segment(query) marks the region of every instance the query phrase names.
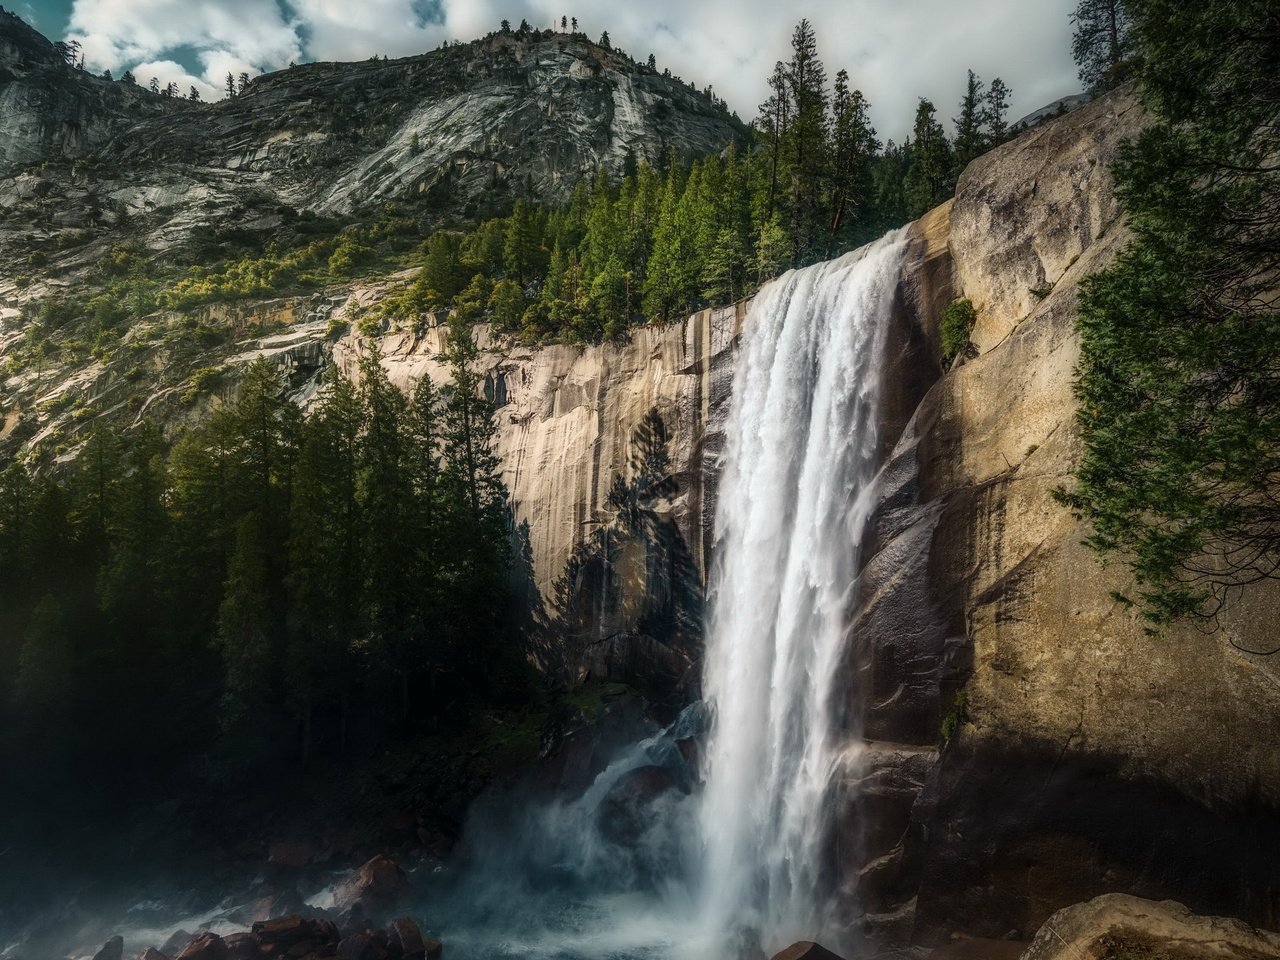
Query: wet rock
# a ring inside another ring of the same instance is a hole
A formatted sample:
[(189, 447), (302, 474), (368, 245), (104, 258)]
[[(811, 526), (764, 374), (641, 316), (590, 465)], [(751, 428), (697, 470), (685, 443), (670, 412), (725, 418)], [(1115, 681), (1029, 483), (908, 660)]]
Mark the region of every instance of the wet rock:
[(337, 917), (337, 926), (342, 937), (346, 937), (359, 932), (367, 932), (370, 928), (370, 923), (362, 906), (358, 903), (339, 913)]
[(226, 960), (254, 960), (261, 955), (262, 940), (256, 935), (249, 932), (243, 932), (228, 935), (222, 939), (227, 950)]
[(301, 957), (337, 943), (340, 939), (338, 929), (333, 922), (323, 918), (305, 918), (296, 914), (276, 919), (254, 923), (251, 931), (259, 940), (262, 954), (266, 956), (287, 956)]
[(180, 929), (169, 936), (160, 946), (160, 952), (171, 957), (175, 956), (179, 953), (196, 938), (196, 934)]
[(137, 956), (136, 960), (170, 960), (168, 955), (153, 947), (149, 947)]
[(802, 941), (796, 943), (775, 955), (771, 960), (842, 960), (842, 958), (814, 942)]
[(176, 960), (227, 960), (227, 947), (219, 935), (207, 931), (200, 934), (194, 939), (177, 955)]
[(403, 955), (410, 958), (419, 957), (425, 953), (425, 943), (417, 924), (411, 919), (407, 917), (401, 917), (392, 921), (389, 930), (393, 944), (398, 944)]
[(94, 955), (93, 960), (122, 960), (123, 954), (123, 938), (118, 935), (110, 938), (98, 952)]
[(299, 913), (305, 906), (304, 900), (294, 887), (286, 890), (271, 893), (238, 907), (228, 915), (228, 919), (237, 924), (251, 925), (256, 922)]
[(676, 778), (670, 770), (660, 766), (652, 765), (638, 768), (622, 776), (602, 801), (599, 816), (599, 825), (604, 835), (614, 842), (624, 846), (638, 839), (652, 819), (649, 815), (649, 808), (658, 798), (678, 788)]
[(367, 916), (391, 909), (404, 899), (409, 889), (408, 879), (401, 868), (387, 857), (379, 855), (368, 861), (350, 876), (335, 892), (334, 900), (336, 908), (342, 912), (360, 904)]
[(1081, 957), (1102, 956), (1183, 956), (1206, 960), (1234, 958), (1280, 958), (1280, 934), (1259, 930), (1236, 919), (1199, 916), (1175, 901), (1156, 902), (1122, 894), (1108, 894), (1058, 911), (1046, 921), (1024, 954), (1025, 960), (1077, 960)]

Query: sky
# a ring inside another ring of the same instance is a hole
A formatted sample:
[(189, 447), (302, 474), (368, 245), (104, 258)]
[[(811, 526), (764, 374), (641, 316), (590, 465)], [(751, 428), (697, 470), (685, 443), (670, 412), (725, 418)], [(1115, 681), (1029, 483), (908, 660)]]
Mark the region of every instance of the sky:
[(1080, 88), (1071, 58), (1069, 16), (1077, 0), (813, 0), (795, 5), (774, 0), (564, 0), (100, 0), (2, 0), (52, 39), (79, 39), (89, 68), (119, 75), (128, 67), (143, 84), (151, 78), (199, 89), (206, 100), (219, 98), (227, 72), (256, 74), (311, 60), (360, 60), (376, 54), (395, 58), (429, 51), (445, 40), (469, 40), (495, 29), (503, 18), (544, 28), (572, 15), (593, 39), (607, 29), (612, 42), (640, 61), (655, 53), (659, 65), (702, 88), (710, 84), (746, 122), (755, 118), (774, 61), (788, 58), (791, 31), (801, 16), (813, 22), (829, 77), (843, 66), (870, 101), (872, 118), (882, 138), (900, 139), (909, 132), (918, 97), (931, 98), (943, 119), (954, 116), (970, 68), (987, 82), (999, 75), (1012, 89), (1011, 121)]

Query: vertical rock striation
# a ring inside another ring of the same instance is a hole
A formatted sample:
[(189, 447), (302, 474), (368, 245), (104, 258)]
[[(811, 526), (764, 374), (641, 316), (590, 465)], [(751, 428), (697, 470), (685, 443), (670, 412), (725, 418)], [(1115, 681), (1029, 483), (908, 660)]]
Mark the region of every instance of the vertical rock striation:
[(1274, 583), (1245, 590), (1218, 634), (1182, 626), (1148, 637), (1136, 614), (1110, 596), (1129, 586), (1122, 563), (1105, 567), (1081, 542), (1086, 529), (1050, 497), (1080, 455), (1072, 382), (1079, 345), (1074, 325), (1079, 280), (1108, 263), (1126, 241), (1108, 170), (1122, 139), (1142, 128), (1143, 114), (1124, 91), (1102, 99), (975, 160), (960, 180), (948, 230), (955, 296), (968, 296), (978, 311), (972, 352), (928, 390), (884, 468), (873, 536), (881, 548), (864, 568), (850, 642), (851, 709), (860, 712), (873, 760), (863, 782), (845, 785), (848, 833), (862, 839), (844, 860), (848, 888), (859, 895), (866, 920), (888, 940), (936, 943), (950, 935), (1028, 938), (1053, 910), (1112, 888), (1155, 898), (1175, 896), (1201, 911), (1234, 913), (1274, 924), (1280, 917), (1280, 867), (1264, 852), (1280, 842), (1280, 752), (1280, 662), (1243, 651), (1267, 649), (1280, 597)]
[[(499, 452), (512, 504), (524, 581), (542, 665), (574, 682), (589, 676), (635, 682), (659, 700), (688, 695), (702, 640), (702, 606), (715, 497), (716, 465), (732, 370), (732, 352), (745, 308), (739, 306), (704, 311), (674, 325), (639, 327), (627, 341), (590, 346), (521, 347), (491, 340), (486, 327), (479, 328), (488, 390), (498, 404)], [(392, 381), (406, 388), (423, 374), (443, 383), (449, 375), (440, 360), (446, 330), (437, 324), (416, 335), (403, 331), (383, 337), (380, 348)], [(354, 377), (363, 342), (353, 336), (337, 343), (333, 357), (343, 372)]]

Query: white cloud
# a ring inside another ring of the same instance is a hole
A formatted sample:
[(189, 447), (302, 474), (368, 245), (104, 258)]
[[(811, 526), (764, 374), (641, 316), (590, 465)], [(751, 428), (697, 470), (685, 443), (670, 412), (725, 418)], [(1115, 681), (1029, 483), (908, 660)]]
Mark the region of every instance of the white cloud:
[(373, 55), (404, 56), (432, 50), (444, 39), (470, 39), (494, 29), (502, 18), (548, 27), (566, 14), (578, 16), (580, 28), (594, 38), (607, 29), (613, 41), (641, 61), (653, 51), (659, 63), (701, 88), (709, 84), (747, 121), (766, 94), (765, 80), (775, 60), (788, 57), (790, 32), (800, 16), (807, 15), (817, 27), (820, 51), (830, 75), (843, 66), (871, 101), (873, 118), (883, 137), (901, 138), (909, 129), (918, 96), (932, 98), (944, 119), (952, 117), (970, 66), (987, 81), (999, 74), (1013, 89), (1014, 117), (1077, 88), (1070, 58), (1068, 16), (1076, 0), (967, 0), (820, 0), (806, 10), (771, 0), (650, 0), (622, 5), (613, 0), (577, 0), (571, 9), (561, 0), (292, 0), (285, 7), (272, 0), (75, 0), (70, 33), (82, 42), (89, 65), (96, 70), (170, 61), (182, 50), (194, 50), (203, 70), (200, 81), (219, 92), (226, 72), (261, 72), (308, 60), (361, 60)]
[(141, 77), (149, 69), (178, 69), (171, 79), (190, 86), (191, 76), (174, 62), (174, 55), (185, 49), (194, 50), (206, 69), (200, 81), (215, 91), (223, 85), (218, 71), (223, 63), (234, 62), (256, 73), (303, 58), (297, 25), (286, 21), (275, 3), (258, 0), (220, 0), (194, 3), (181, 0), (74, 0), (68, 35), (80, 41), (88, 65), (95, 70), (110, 67), (116, 74), (129, 67)]
[(188, 97), (190, 89), (194, 87), (198, 90), (203, 100), (207, 101), (222, 96), (224, 92), (218, 87), (214, 87), (201, 77), (194, 76), (178, 63), (171, 60), (144, 61), (133, 68), (137, 83), (145, 87), (149, 84), (152, 77), (156, 78), (162, 91), (171, 82), (177, 85), (178, 95), (184, 98)]

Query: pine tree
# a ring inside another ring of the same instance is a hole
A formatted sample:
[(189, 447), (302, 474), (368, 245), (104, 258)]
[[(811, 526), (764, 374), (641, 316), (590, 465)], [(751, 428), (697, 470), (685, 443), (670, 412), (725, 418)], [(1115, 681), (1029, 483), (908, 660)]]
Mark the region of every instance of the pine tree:
[(869, 122), (869, 106), (860, 90), (849, 91), (847, 71), (842, 70), (837, 73), (833, 99), (832, 154), (832, 189), (830, 221), (825, 255), (830, 257), (834, 252), (842, 230), (848, 224), (856, 227), (869, 218), (873, 190), (871, 164), (880, 145)]
[(960, 104), (960, 114), (954, 121), (956, 132), (954, 143), (954, 158), (956, 173), (962, 172), (967, 165), (984, 151), (988, 144), (983, 128), (986, 98), (983, 91), (983, 82), (969, 69), (965, 95)]
[(682, 188), (678, 169), (671, 165), (656, 212), (652, 250), (649, 258), (644, 288), (644, 310), (647, 316), (665, 323), (671, 319), (673, 310), (680, 299), (679, 263), (679, 250), (677, 214)]
[(779, 183), (783, 173), (785, 143), (790, 131), (790, 122), (793, 110), (786, 69), (782, 62), (778, 60), (769, 79), (770, 96), (759, 108), (760, 117), (757, 121), (757, 128), (768, 138), (770, 175), (765, 215), (770, 216), (779, 208)]
[(789, 258), (789, 237), (776, 214), (761, 226), (756, 247), (757, 284), (762, 285), (767, 280), (777, 275), (786, 264)]
[(997, 77), (992, 82), (987, 94), (983, 117), (991, 143), (995, 145), (1005, 142), (1008, 136), (1007, 115), (1011, 93), (1008, 87), (1001, 78)]
[(953, 184), (951, 151), (941, 124), (935, 119), (936, 109), (929, 100), (921, 98), (917, 110), (911, 144), (911, 160), (905, 176), (904, 189), (908, 217), (914, 220), (949, 197)]
[(464, 288), (471, 276), (462, 261), (460, 240), (456, 234), (441, 231), (428, 238), (423, 266), (416, 283), (423, 292), (427, 307), (438, 308), (449, 305)]
[(1079, 69), (1079, 78), (1087, 90), (1095, 92), (1111, 88), (1123, 80), (1123, 65), (1131, 50), (1130, 34), (1131, 22), (1124, 0), (1081, 0), (1071, 18), (1074, 28), (1072, 52)]
[(412, 651), (415, 626), (411, 618), (415, 608), (413, 576), (404, 559), (412, 554), (411, 527), (404, 521), (411, 514), (412, 490), (405, 467), (407, 461), (406, 406), (404, 395), (389, 381), (376, 345), (360, 359), (359, 395), (364, 412), (365, 431), (360, 446), (360, 489), (367, 547), (364, 558), (363, 592), (366, 605), (365, 615), (370, 643), (380, 658), (396, 674), (402, 720), (409, 719)]
[(793, 263), (798, 264), (811, 256), (825, 220), (822, 211), (822, 198), (827, 175), (827, 101), (825, 69), (817, 54), (816, 33), (806, 18), (794, 30), (792, 40), (792, 57), (786, 72), (794, 114), (788, 138), (791, 182), (790, 189), (790, 227)]
[(498, 655), (502, 617), (500, 613), (506, 594), (511, 553), (506, 494), (495, 449), (496, 438), (493, 405), (483, 392), (484, 377), (476, 368), (479, 354), (469, 328), (455, 318), (450, 324), (445, 355), (452, 375), (444, 396), (442, 427), (443, 479), (462, 508), (454, 513), (453, 552), (459, 574), (457, 600), (468, 614), (469, 637), (461, 644), (461, 662), (474, 681), (491, 685), (495, 680), (495, 670), (503, 666), (503, 659)]
[[(1155, 628), (1183, 616), (1215, 619), (1246, 585), (1277, 577), (1280, 559), (1280, 403), (1276, 359), (1280, 354), (1280, 310), (1275, 299), (1276, 252), (1280, 250), (1280, 191), (1275, 160), (1280, 154), (1280, 85), (1275, 54), (1280, 37), (1275, 5), (1267, 0), (1236, 0), (1207, 4), (1146, 0), (1131, 5), (1137, 88), (1154, 121), (1126, 148), (1114, 169), (1118, 196), (1134, 240), (1108, 269), (1088, 278), (1082, 288), (1078, 321), (1081, 345), (1076, 385), (1083, 450), (1073, 490), (1061, 497), (1091, 523), (1090, 546), (1124, 557), (1139, 584), (1134, 601)], [(1092, 5), (1092, 15), (1106, 25), (1111, 8)], [(1111, 48), (1109, 28), (1103, 30), (1102, 49)]]
[(218, 644), (224, 660), (226, 673), (225, 725), (231, 727), (257, 717), (273, 703), (277, 690), (276, 682), (280, 663), (274, 632), (276, 628), (271, 591), (271, 572), (267, 555), (267, 538), (260, 516), (252, 512), (244, 515), (237, 525), (234, 545), (229, 561), (223, 599), (219, 608)]
[(339, 704), (345, 741), (346, 713), (351, 690), (353, 650), (360, 636), (360, 590), (364, 524), (358, 496), (361, 435), (364, 416), (354, 386), (331, 370), (327, 392), (305, 426), (297, 466), (288, 545), (289, 641), (285, 666), (287, 698), (301, 729), (301, 752), (305, 762), (312, 749), (312, 716), (318, 705), (335, 701)]
[(520, 198), (516, 203), (511, 216), (503, 250), (503, 254), (506, 272), (524, 287), (540, 272), (542, 264), (541, 246), (537, 228), (537, 221), (532, 205)]
[(237, 94), (235, 77), (233, 73), (229, 71), (226, 76), (225, 81), (225, 94), (228, 99), (234, 98)]
[(168, 475), (163, 441), (157, 429), (145, 426), (135, 435), (124, 473), (119, 482), (118, 493), (113, 499), (108, 525), (110, 552), (98, 584), (103, 612), (115, 635), (144, 645), (150, 642), (153, 627), (159, 623), (159, 610), (165, 576), (163, 546), (168, 536), (168, 518), (163, 506), (168, 486)]
[(495, 284), (486, 307), (491, 313), (493, 322), (498, 332), (513, 333), (517, 331), (526, 308), (524, 293), (514, 280), (504, 279)]

